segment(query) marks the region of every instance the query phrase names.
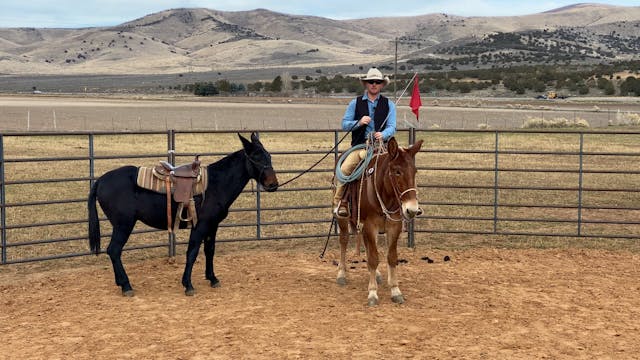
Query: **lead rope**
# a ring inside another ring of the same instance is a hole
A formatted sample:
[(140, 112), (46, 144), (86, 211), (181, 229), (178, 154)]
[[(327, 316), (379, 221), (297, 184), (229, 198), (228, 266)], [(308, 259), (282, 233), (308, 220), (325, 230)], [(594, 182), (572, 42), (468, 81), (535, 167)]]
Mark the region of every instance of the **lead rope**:
[[(370, 134), (370, 141), (366, 142), (367, 154), (360, 178), (359, 190), (358, 195), (358, 215), (356, 220), (357, 228), (358, 232), (362, 230), (362, 224), (360, 223), (361, 213), (361, 206), (363, 185), (365, 178), (366, 171), (366, 167), (374, 155), (376, 158), (375, 166), (373, 167), (374, 175), (377, 168), (377, 164), (378, 160), (380, 154), (384, 153), (385, 150), (383, 141), (379, 141), (372, 138), (374, 137)], [(378, 150), (377, 155), (375, 148), (377, 144)], [(373, 186), (375, 190), (375, 178)]]

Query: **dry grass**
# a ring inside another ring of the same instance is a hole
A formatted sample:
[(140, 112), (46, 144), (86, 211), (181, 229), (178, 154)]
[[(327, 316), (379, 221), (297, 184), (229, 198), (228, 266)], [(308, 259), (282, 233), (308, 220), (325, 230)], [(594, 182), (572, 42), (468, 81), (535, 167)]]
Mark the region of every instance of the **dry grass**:
[[(453, 133), (434, 131), (421, 131), (416, 138), (425, 140), (424, 151), (417, 158), (420, 197), (425, 206), (427, 218), (417, 220), (417, 228), (448, 231), (488, 232), (493, 230), (494, 200), (514, 207), (500, 207), (498, 216), (511, 221), (499, 221), (498, 231), (538, 233), (572, 234), (577, 232), (577, 223), (562, 221), (577, 219), (577, 209), (557, 207), (578, 205), (578, 192), (570, 189), (578, 187), (580, 160), (579, 134), (533, 133), (500, 133), (498, 141), (500, 170), (498, 182), (500, 187), (511, 187), (494, 192), (496, 135), (492, 132)], [(89, 180), (6, 185), (6, 202), (10, 204), (75, 199), (80, 201), (48, 205), (10, 206), (6, 207), (8, 261), (88, 251), (86, 232), (86, 198), (89, 188)], [(261, 193), (261, 237), (280, 239), (293, 236), (318, 235), (310, 239), (225, 243), (224, 249), (245, 248), (320, 249), (329, 226), (332, 171), (335, 155), (330, 155), (311, 172), (301, 177), (275, 193)], [(89, 135), (47, 136), (4, 136), (5, 180), (9, 182), (87, 177), (89, 173)], [(266, 132), (261, 134), (262, 141), (270, 152), (281, 183), (311, 166), (333, 147), (335, 134), (323, 132), (278, 133)], [(635, 241), (561, 237), (523, 237), (456, 235), (417, 233), (418, 246), (452, 247), (485, 246), (517, 247), (576, 246), (638, 249)], [(148, 165), (166, 157), (167, 135), (121, 135), (94, 135), (94, 155), (98, 157), (127, 156), (123, 159), (95, 159), (95, 176), (125, 164)], [(638, 156), (584, 155), (582, 165), (584, 170), (617, 171), (621, 174), (584, 173), (583, 188), (614, 189), (637, 189), (639, 175), (625, 172), (637, 170)], [(176, 138), (178, 163), (188, 161), (194, 153), (203, 153), (203, 163), (213, 162), (242, 147), (235, 133), (177, 133)], [(239, 197), (219, 233), (219, 239), (256, 238), (256, 212), (238, 210), (255, 208), (257, 197), (250, 182), (246, 192)], [(640, 153), (639, 135), (602, 134), (584, 134), (584, 152), (609, 152)], [(597, 207), (640, 207), (640, 193), (590, 191), (582, 193), (582, 205)], [(581, 231), (585, 234), (611, 234), (623, 236), (640, 236), (640, 226), (635, 224), (582, 224)], [(142, 257), (167, 254), (165, 232), (135, 234), (128, 246), (159, 245), (161, 249), (135, 252)], [(640, 211), (624, 210), (585, 210), (582, 219), (624, 222), (636, 222)], [(16, 160), (50, 158), (56, 156), (80, 158), (66, 161), (17, 162)], [(71, 221), (76, 223), (32, 227), (28, 224)], [(397, 135), (401, 144), (408, 144), (407, 132)], [(530, 190), (522, 187), (552, 187), (558, 190)], [(110, 233), (109, 222), (102, 222), (102, 234)], [(187, 230), (177, 234), (181, 241), (188, 239)], [(78, 237), (77, 241), (56, 241), (66, 237)], [(270, 224), (282, 221), (298, 222), (290, 225)], [(521, 219), (546, 219), (552, 222), (526, 221)], [(344, 151), (348, 146), (348, 138), (339, 148)], [(514, 171), (537, 168), (538, 172)], [(542, 152), (546, 154), (524, 154), (520, 152)], [(308, 209), (292, 209), (301, 206), (312, 207)], [(562, 152), (567, 154), (553, 155), (549, 152)], [(31, 242), (36, 244), (13, 246)], [(533, 208), (524, 205), (545, 206)]]

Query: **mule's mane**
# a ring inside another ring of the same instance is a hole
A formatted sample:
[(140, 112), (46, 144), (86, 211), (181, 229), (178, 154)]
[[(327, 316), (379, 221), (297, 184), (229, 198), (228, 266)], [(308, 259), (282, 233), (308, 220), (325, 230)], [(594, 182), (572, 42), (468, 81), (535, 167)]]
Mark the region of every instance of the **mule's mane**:
[(228, 163), (233, 164), (239, 161), (238, 157), (244, 156), (243, 154), (244, 150), (239, 150), (227, 155), (221, 159), (215, 162), (209, 164), (207, 167), (211, 170), (215, 171), (224, 170), (229, 167)]

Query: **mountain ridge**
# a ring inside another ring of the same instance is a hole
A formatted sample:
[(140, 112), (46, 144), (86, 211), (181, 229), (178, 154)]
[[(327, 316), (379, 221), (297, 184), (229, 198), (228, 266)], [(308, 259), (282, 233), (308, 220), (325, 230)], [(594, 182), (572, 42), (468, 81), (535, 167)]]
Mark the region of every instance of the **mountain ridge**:
[[(28, 28), (0, 28), (0, 74), (159, 74), (292, 67), (320, 68), (355, 65), (388, 65), (393, 63), (397, 38), (399, 61), (403, 63), (418, 58), (432, 58), (449, 62), (469, 55), (461, 55), (459, 49), (476, 49), (475, 57), (494, 55), (496, 51), (514, 53), (525, 50), (536, 54), (546, 47), (578, 61), (592, 62), (637, 59), (640, 49), (636, 34), (640, 33), (640, 7), (623, 7), (590, 3), (580, 3), (535, 14), (503, 17), (466, 17), (439, 13), (399, 17), (383, 17), (343, 20), (335, 20), (316, 16), (283, 14), (265, 9), (229, 12), (203, 8), (182, 8), (159, 11), (115, 26), (72, 29)], [(511, 34), (512, 44), (501, 44), (500, 50), (479, 51), (491, 48), (481, 42), (499, 38), (500, 33)], [(534, 56), (524, 54), (522, 58), (554, 61)], [(473, 66), (486, 66), (478, 62)]]

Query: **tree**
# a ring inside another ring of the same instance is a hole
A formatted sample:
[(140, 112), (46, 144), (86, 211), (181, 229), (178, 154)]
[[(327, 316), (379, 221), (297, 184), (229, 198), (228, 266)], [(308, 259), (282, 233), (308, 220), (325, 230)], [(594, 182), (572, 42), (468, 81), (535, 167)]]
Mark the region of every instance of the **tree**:
[(248, 84), (247, 87), (248, 91), (259, 92), (264, 88), (264, 84), (262, 82), (258, 81), (252, 84)]
[(231, 83), (227, 80), (226, 79), (223, 79), (216, 81), (215, 86), (218, 88), (219, 92), (225, 93), (229, 93), (232, 92), (232, 87)]
[(640, 80), (639, 80), (632, 76), (628, 76), (620, 85), (620, 95), (624, 96), (628, 96), (632, 95), (629, 93), (634, 93), (636, 97), (637, 96), (640, 96)]
[(281, 76), (276, 76), (269, 86), (269, 90), (273, 92), (280, 92), (282, 91), (283, 83)]
[(219, 94), (218, 90), (212, 82), (208, 82), (206, 83), (198, 83), (194, 84), (194, 95), (203, 96), (211, 96)]

